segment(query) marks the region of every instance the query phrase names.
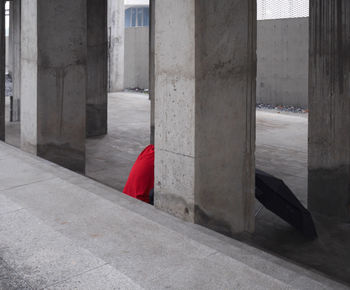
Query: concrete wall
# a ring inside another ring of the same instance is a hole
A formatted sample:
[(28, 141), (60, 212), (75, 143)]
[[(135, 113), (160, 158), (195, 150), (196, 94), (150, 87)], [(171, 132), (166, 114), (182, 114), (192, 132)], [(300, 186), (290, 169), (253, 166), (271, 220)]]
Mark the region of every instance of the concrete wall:
[(257, 82), (257, 103), (261, 103), (277, 105), (284, 105), (299, 106), (305, 108), (308, 106), (308, 49), (309, 45), (308, 28), (309, 18), (296, 18), (294, 19), (284, 19), (266, 20), (258, 21), (257, 30), (257, 55), (258, 59)]
[[(296, 106), (307, 108), (308, 104), (308, 26), (309, 18), (296, 18), (294, 19), (279, 19), (258, 21), (257, 46), (258, 65), (257, 80), (257, 102), (262, 103), (276, 105), (285, 105)], [(149, 31), (148, 27), (134, 27), (125, 29), (125, 49), (124, 88), (149, 88)]]
[(131, 27), (125, 29), (125, 51), (124, 84), (124, 88), (139, 88), (144, 89), (149, 88), (149, 27)]
[(108, 40), (109, 44), (108, 59), (108, 88), (109, 92), (116, 92), (124, 90), (124, 37), (125, 17), (124, 0), (108, 0)]
[(9, 38), (7, 35), (5, 38), (6, 47), (5, 51), (6, 49), (5, 53), (6, 57), (6, 73), (9, 73), (10, 67), (10, 63), (9, 48)]

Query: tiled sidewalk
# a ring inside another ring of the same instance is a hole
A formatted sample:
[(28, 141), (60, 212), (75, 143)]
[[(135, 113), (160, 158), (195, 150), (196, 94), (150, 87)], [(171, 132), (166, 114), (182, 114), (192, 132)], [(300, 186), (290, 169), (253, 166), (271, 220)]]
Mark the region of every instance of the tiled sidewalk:
[(87, 178), (20, 151), (4, 143), (0, 143), (0, 289), (141, 289), (295, 289), (346, 289), (344, 286), (282, 260), (196, 225), (188, 224), (161, 212), (150, 206), (129, 198), (114, 190), (99, 184)]

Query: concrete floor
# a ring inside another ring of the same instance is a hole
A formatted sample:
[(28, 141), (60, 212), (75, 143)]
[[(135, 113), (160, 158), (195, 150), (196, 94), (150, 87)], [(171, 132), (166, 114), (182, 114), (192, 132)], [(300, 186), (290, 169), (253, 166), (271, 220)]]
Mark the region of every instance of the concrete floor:
[(10, 122), (10, 97), (6, 97), (5, 100), (5, 117), (6, 121), (5, 134), (5, 140), (7, 144), (9, 144), (18, 148), (20, 147), (20, 122)]
[(329, 289), (349, 289), (349, 288), (310, 271), (197, 225), (184, 222), (90, 179), (0, 142), (0, 289), (188, 289)]
[[(149, 144), (149, 115), (150, 105), (147, 94), (119, 93), (109, 95), (109, 135), (99, 138), (92, 138), (87, 141), (87, 176), (122, 191), (133, 163), (143, 148)], [(256, 232), (252, 235), (245, 234), (234, 237), (240, 240), (293, 261), (325, 273), (340, 280), (350, 283), (350, 250), (348, 246), (350, 242), (350, 225), (346, 224), (339, 225), (315, 215), (315, 220), (320, 239), (312, 242), (306, 240), (293, 228), (265, 209), (256, 217)], [(307, 203), (307, 114), (279, 113), (268, 111), (257, 111), (256, 166), (284, 180), (287, 185), (292, 189), (305, 206)]]
[[(95, 138), (89, 138), (86, 143), (87, 158), (86, 175), (102, 183), (122, 191), (132, 166), (138, 155), (149, 142), (149, 115), (150, 105), (147, 94), (119, 93), (109, 95), (109, 134), (103, 137)], [(256, 231), (253, 235), (245, 234), (234, 237), (256, 247), (317, 270), (350, 284), (350, 229), (350, 224), (339, 224), (315, 215), (314, 217), (320, 239), (312, 242), (306, 240), (290, 226), (265, 209), (256, 217)], [(278, 177), (282, 178), (298, 197), (305, 206), (307, 203), (307, 114), (288, 114), (265, 111), (257, 111), (256, 166)], [(19, 146), (19, 123), (8, 123), (6, 127), (6, 142), (15, 146)], [(9, 111), (9, 100), (7, 100), (7, 114)]]
[(147, 94), (129, 93), (117, 93), (115, 94), (109, 94), (108, 117), (108, 135), (102, 137), (90, 138), (86, 140), (86, 175), (100, 182), (116, 189), (122, 192), (131, 168), (137, 157), (141, 152), (150, 142), (150, 102)]
[[(308, 241), (290, 226), (267, 210), (263, 210), (256, 219), (256, 231), (253, 235), (246, 234), (236, 237), (238, 239), (256, 247), (289, 259), (325, 273), (340, 280), (350, 283), (350, 224), (339, 224), (334, 221), (313, 214), (319, 237), (316, 241)], [(256, 166), (278, 177), (282, 178), (306, 207), (307, 204), (307, 114), (279, 114), (263, 111), (257, 111)]]

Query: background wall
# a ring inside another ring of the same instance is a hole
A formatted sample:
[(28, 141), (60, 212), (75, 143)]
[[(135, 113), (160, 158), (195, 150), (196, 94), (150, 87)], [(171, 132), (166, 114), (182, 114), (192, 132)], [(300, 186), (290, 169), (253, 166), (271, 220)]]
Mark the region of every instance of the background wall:
[(257, 55), (258, 59), (257, 76), (257, 103), (280, 105), (298, 106), (306, 109), (308, 105), (308, 40), (309, 38), (308, 33), (309, 17), (303, 18), (292, 18), (284, 19), (264, 20), (258, 21), (257, 34)]
[[(284, 19), (262, 20), (258, 21), (257, 34), (257, 55), (258, 59), (257, 76), (257, 103), (292, 106), (307, 108), (308, 104), (308, 45), (309, 38), (308, 33), (309, 17), (291, 18)], [(125, 29), (125, 49), (124, 88), (139, 88), (144, 89), (148, 88), (149, 64), (149, 27), (133, 27)]]
[(125, 29), (125, 56), (124, 79), (124, 88), (135, 88), (148, 89), (149, 85), (149, 27), (131, 27)]
[(7, 74), (9, 71), (10, 60), (9, 47), (9, 38), (7, 35), (5, 38), (6, 43), (5, 46), (6, 44), (5, 51), (6, 63), (6, 67), (5, 69)]

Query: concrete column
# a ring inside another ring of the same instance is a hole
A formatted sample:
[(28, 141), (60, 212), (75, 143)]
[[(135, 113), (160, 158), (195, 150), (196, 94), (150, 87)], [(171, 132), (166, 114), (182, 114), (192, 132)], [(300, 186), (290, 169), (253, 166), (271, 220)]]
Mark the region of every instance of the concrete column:
[(349, 221), (350, 217), (350, 56), (349, 48), (350, 44), (350, 0), (333, 0), (327, 1), (315, 0), (310, 2), (310, 52), (309, 75), (309, 152), (308, 165), (309, 169), (308, 186), (308, 201), (310, 209), (321, 214)]
[(14, 122), (20, 121), (20, 98), (21, 94), (20, 90), (21, 82), (21, 26), (21, 0), (11, 0), (12, 20), (12, 69), (13, 91), (13, 113), (12, 117)]
[(14, 16), (13, 1), (9, 1), (9, 23), (8, 38), (8, 42), (6, 45), (6, 65), (7, 73), (12, 76), (13, 68), (13, 46), (14, 36), (13, 31), (14, 33), (13, 26)]
[(157, 207), (174, 215), (189, 221), (198, 223), (228, 235), (244, 231), (254, 231), (254, 191), (255, 161), (254, 157), (255, 145), (255, 92), (256, 70), (256, 0), (223, 0), (219, 1), (205, 0), (163, 0), (155, 2), (155, 149), (155, 203)]
[(5, 47), (5, 2), (4, 0), (0, 0), (0, 139), (1, 141), (5, 141), (5, 68), (6, 64), (5, 61), (6, 57), (5, 52), (6, 54)]
[(87, 137), (103, 135), (107, 133), (107, 52), (108, 48), (107, 39), (107, 0), (87, 0), (88, 4), (87, 14), (88, 24), (88, 36), (87, 40), (88, 48), (88, 56), (87, 60), (88, 72), (86, 115), (86, 133)]
[(22, 46), (21, 61), (22, 65), (21, 76), (22, 107), (21, 114), (21, 145), (24, 150), (35, 153), (44, 158), (76, 171), (84, 172), (85, 164), (85, 140), (87, 68), (87, 0), (77, 0), (73, 1), (67, 0), (22, 0), (22, 33), (21, 40)]
[(108, 63), (109, 73), (108, 86), (109, 92), (116, 92), (124, 90), (124, 45), (125, 23), (125, 19), (124, 0), (108, 0), (108, 38), (109, 46)]
[(154, 15), (155, 11), (155, 0), (150, 0), (150, 10), (149, 8), (150, 13), (149, 36), (149, 98), (151, 103), (150, 126), (151, 126), (150, 133), (150, 144), (154, 144), (155, 132), (155, 91), (154, 93), (155, 87), (155, 32), (155, 19)]

